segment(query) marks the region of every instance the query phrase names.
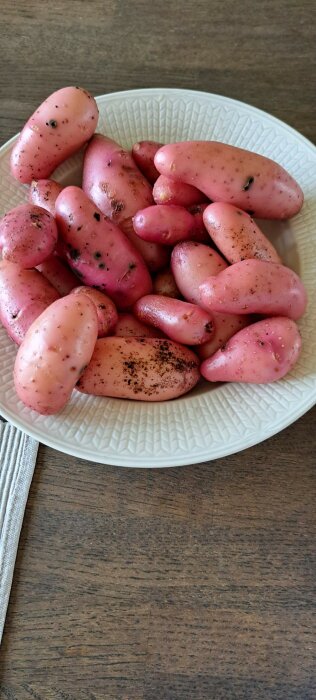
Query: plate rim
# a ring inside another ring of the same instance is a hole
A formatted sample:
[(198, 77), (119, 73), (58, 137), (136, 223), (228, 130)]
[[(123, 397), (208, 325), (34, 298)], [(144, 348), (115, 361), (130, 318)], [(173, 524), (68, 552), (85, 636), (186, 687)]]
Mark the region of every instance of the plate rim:
[[(260, 434), (254, 433), (240, 446), (240, 440), (230, 443), (226, 449), (221, 446), (213, 450), (211, 456), (200, 455), (190, 456), (189, 460), (183, 456), (176, 458), (170, 454), (170, 463), (166, 465), (166, 456), (152, 457), (151, 464), (137, 464), (137, 458), (133, 455), (125, 457), (121, 455), (116, 458), (107, 456), (104, 452), (89, 450), (80, 446), (69, 447), (65, 444), (56, 445), (56, 441), (36, 427), (32, 429), (27, 426), (7, 409), (0, 406), (1, 415), (18, 428), (44, 444), (64, 454), (68, 454), (74, 457), (111, 466), (118, 466), (126, 468), (167, 468), (192, 465), (220, 459), (245, 450), (262, 442), (287, 428), (312, 408), (316, 400), (316, 380), (315, 389), (300, 405), (299, 411), (293, 409), (282, 421), (282, 425), (266, 426), (261, 429)], [(95, 96), (96, 102), (103, 102), (110, 98), (123, 99), (127, 96), (154, 95), (168, 95), (198, 97), (211, 99), (245, 109), (273, 122), (280, 128), (288, 132), (316, 155), (316, 147), (309, 139), (287, 123), (272, 114), (253, 105), (231, 97), (211, 92), (184, 88), (155, 87), (149, 88), (144, 87), (127, 90), (115, 91)], [(19, 132), (14, 135), (0, 147), (0, 159), (19, 137)]]

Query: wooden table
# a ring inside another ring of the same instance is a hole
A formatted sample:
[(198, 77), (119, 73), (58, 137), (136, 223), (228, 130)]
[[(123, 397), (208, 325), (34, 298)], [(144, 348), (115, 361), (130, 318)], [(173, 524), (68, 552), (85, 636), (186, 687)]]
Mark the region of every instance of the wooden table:
[[(309, 700), (316, 698), (315, 629), (312, 619), (315, 603), (315, 408), (280, 435), (237, 455), (201, 465), (175, 469), (147, 471), (113, 468), (77, 460), (41, 445), (21, 537), (0, 662), (1, 699), (74, 700), (201, 700), (260, 699)], [(185, 0), (147, 2), (143, 0), (74, 1), (1, 0), (2, 31), (0, 39), (1, 143), (11, 137), (45, 96), (62, 85), (81, 84), (95, 94), (144, 86), (173, 86), (217, 92), (249, 102), (280, 117), (311, 139), (315, 139), (315, 68), (314, 3), (308, 0), (297, 3), (246, 0), (242, 3), (198, 0), (193, 3)]]

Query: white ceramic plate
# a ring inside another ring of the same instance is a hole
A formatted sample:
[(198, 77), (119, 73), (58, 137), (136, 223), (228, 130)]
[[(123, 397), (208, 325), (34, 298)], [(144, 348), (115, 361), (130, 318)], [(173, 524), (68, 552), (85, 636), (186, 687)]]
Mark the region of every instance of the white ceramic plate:
[[(15, 425), (40, 441), (63, 452), (101, 463), (133, 467), (166, 467), (196, 463), (228, 455), (260, 442), (291, 424), (315, 403), (316, 393), (316, 154), (316, 148), (295, 130), (271, 116), (243, 103), (216, 95), (192, 91), (157, 88), (136, 90), (105, 95), (97, 98), (100, 113), (98, 129), (128, 147), (141, 138), (165, 142), (193, 139), (214, 139), (252, 150), (276, 160), (298, 180), (305, 193), (305, 203), (302, 212), (288, 223), (264, 223), (265, 230), (270, 234), (274, 229), (274, 240), (286, 263), (300, 273), (309, 293), (309, 310), (300, 323), (303, 340), (303, 351), (296, 367), (285, 379), (270, 385), (247, 385), (229, 384), (212, 387), (205, 384), (183, 398), (168, 402), (155, 404), (91, 397), (74, 392), (70, 402), (60, 415), (43, 417), (28, 409), (18, 401), (13, 387), (12, 372), (16, 350), (3, 329), (0, 330), (0, 413)], [(25, 188), (17, 184), (9, 174), (9, 155), (15, 138), (0, 149), (1, 188), (0, 193), (0, 214), (25, 200)], [(76, 182), (80, 173), (80, 156), (77, 155), (62, 165), (55, 176), (64, 183)]]

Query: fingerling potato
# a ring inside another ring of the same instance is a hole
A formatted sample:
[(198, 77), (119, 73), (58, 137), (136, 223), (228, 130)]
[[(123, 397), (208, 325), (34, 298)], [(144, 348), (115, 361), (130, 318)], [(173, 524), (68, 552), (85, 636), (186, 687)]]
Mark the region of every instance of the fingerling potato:
[(113, 332), (118, 320), (118, 316), (116, 308), (112, 300), (103, 293), (98, 290), (85, 286), (78, 286), (72, 290), (71, 294), (82, 294), (88, 297), (94, 304), (96, 309), (98, 321), (98, 338), (109, 335)]
[(190, 239), (195, 226), (194, 217), (183, 207), (172, 205), (153, 205), (141, 210), (137, 212), (133, 218), (133, 223), (134, 229), (137, 235), (144, 240), (165, 245), (173, 245), (182, 240)]
[(153, 184), (158, 177), (159, 173), (154, 164), (154, 157), (157, 151), (163, 144), (154, 141), (144, 140), (133, 145), (132, 150), (132, 156), (138, 168), (150, 183)]
[(199, 204), (205, 201), (205, 195), (193, 186), (170, 178), (161, 174), (155, 182), (153, 189), (153, 197), (156, 204), (172, 204), (187, 207)]
[(23, 268), (32, 268), (44, 261), (53, 251), (57, 241), (58, 233), (56, 223), (52, 215), (43, 208), (27, 203), (18, 206), (5, 214), (0, 221), (0, 248), (3, 259), (10, 261), (19, 265)]
[(177, 342), (189, 345), (197, 345), (206, 342), (212, 335), (214, 331), (214, 325), (212, 316), (196, 305), (173, 298), (152, 294), (139, 299), (134, 306), (133, 311), (139, 320), (157, 327), (173, 340)]
[(176, 283), (181, 293), (187, 301), (196, 304), (200, 304), (200, 293), (199, 288), (201, 283), (211, 276), (216, 275), (227, 267), (226, 261), (222, 258), (220, 254), (208, 246), (194, 241), (186, 241), (177, 244), (172, 251), (171, 260), (171, 268)]
[(29, 201), (30, 203), (41, 207), (45, 209), (53, 216), (55, 216), (55, 203), (57, 198), (63, 187), (60, 183), (50, 179), (43, 179), (39, 180), (33, 180), (29, 190)]

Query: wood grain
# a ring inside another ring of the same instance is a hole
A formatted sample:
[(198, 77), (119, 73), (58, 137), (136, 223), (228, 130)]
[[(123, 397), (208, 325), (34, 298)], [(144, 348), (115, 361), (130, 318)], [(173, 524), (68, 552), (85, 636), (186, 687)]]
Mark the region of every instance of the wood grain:
[[(225, 459), (180, 469), (146, 471), (114, 468), (81, 461), (41, 446), (22, 531), (0, 662), (0, 698), (11, 700), (237, 700), (311, 700), (316, 698), (315, 645), (315, 408), (289, 428), (261, 445)], [(65, 84), (82, 84), (95, 94), (144, 86), (169, 86), (194, 88), (228, 95), (260, 107), (285, 120), (311, 139), (315, 139), (315, 6), (313, 2), (288, 3), (284, 0), (256, 2), (182, 1), (109, 0), (53, 2), (1, 0), (0, 138), (2, 143), (20, 129), (26, 117), (47, 94)]]

